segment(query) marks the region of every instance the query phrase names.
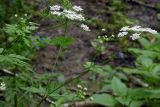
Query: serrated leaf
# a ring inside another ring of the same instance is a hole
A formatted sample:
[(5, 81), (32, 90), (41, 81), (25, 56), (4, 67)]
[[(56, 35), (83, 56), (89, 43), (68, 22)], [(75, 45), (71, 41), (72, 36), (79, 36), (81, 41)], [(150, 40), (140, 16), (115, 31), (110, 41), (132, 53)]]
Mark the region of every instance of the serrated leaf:
[(10, 57), (19, 59), (24, 60), (30, 60), (28, 59), (27, 58), (20, 55), (12, 54), (7, 55)]
[(31, 46), (30, 41), (29, 39), (25, 38), (23, 38), (24, 43), (29, 47)]

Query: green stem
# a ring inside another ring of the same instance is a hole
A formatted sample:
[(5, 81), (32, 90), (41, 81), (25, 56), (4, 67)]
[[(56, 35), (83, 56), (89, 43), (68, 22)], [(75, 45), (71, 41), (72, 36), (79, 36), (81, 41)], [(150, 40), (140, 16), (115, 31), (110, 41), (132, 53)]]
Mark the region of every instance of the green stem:
[(16, 84), (16, 72), (14, 72), (14, 87), (15, 91), (14, 100), (14, 107), (18, 107), (18, 101), (16, 89), (17, 89)]
[(63, 48), (59, 47), (57, 56), (55, 60), (55, 62), (52, 69), (52, 71), (53, 73), (55, 69), (59, 58), (62, 51), (62, 49)]
[(18, 107), (18, 103), (17, 96), (15, 93), (14, 100), (14, 107)]
[(66, 17), (65, 22), (64, 30), (65, 28), (64, 33), (64, 37), (66, 35), (67, 31), (68, 23), (68, 19)]
[(17, 38), (16, 38), (5, 47), (2, 53), (3, 55), (7, 49), (7, 48), (11, 48), (15, 41), (16, 42), (17, 42), (22, 38), (18, 36)]
[(76, 80), (82, 77), (88, 73), (90, 71), (85, 71), (87, 72), (82, 72), (81, 74), (76, 77), (71, 79), (60, 85), (49, 93), (48, 95), (45, 95), (45, 98), (44, 96), (38, 104), (37, 107), (40, 107), (44, 100), (47, 98), (53, 93), (63, 87), (67, 85), (75, 80)]
[[(58, 52), (58, 54), (56, 58), (55, 62), (53, 66), (52, 72), (55, 70), (58, 60), (62, 51), (62, 47), (60, 45)], [(47, 85), (45, 93), (43, 97), (42, 98), (42, 99), (37, 106), (38, 107), (42, 104), (42, 103), (48, 96), (49, 95), (51, 94), (46, 95), (47, 93), (47, 91), (49, 87), (49, 85)], [(66, 17), (64, 25), (64, 36), (66, 36), (68, 24), (68, 20)], [(52, 83), (51, 82), (50, 80), (48, 84)], [(60, 88), (63, 87), (61, 84)], [(57, 86), (56, 91), (57, 89), (58, 88), (59, 89)]]
[[(55, 68), (59, 58), (62, 51), (62, 47), (60, 45), (58, 52), (55, 62), (53, 66), (52, 73)], [(64, 36), (65, 36), (67, 32), (68, 20), (67, 18), (65, 21), (65, 22), (64, 26), (65, 24), (64, 31)]]

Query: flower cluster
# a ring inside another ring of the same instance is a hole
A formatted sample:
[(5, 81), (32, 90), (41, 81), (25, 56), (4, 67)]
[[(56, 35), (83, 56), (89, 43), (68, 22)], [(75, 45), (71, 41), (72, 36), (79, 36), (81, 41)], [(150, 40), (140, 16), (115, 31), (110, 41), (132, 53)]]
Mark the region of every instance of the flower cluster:
[(119, 32), (118, 37), (122, 37), (128, 34), (128, 32)]
[(101, 31), (106, 31), (106, 29), (104, 28), (102, 28)]
[(0, 85), (0, 90), (2, 91), (6, 90), (6, 86), (4, 82), (3, 81)]
[[(52, 15), (61, 16), (62, 16), (70, 20), (81, 21), (85, 21), (85, 18), (80, 12), (84, 10), (79, 6), (73, 6), (72, 9), (68, 10), (58, 5), (52, 5), (54, 6), (50, 6), (50, 10)], [(80, 25), (80, 26), (83, 30), (87, 31), (91, 31), (89, 27), (87, 25), (83, 24)]]
[(61, 6), (57, 5), (53, 5), (55, 6), (50, 6), (50, 10), (53, 11), (59, 11), (61, 8)]
[(83, 9), (79, 6), (73, 6), (72, 10), (68, 10), (58, 5), (52, 5), (54, 6), (50, 6), (50, 10), (52, 15), (63, 16), (71, 20), (84, 21), (85, 21), (85, 19), (83, 15), (79, 13), (76, 13), (82, 11)]
[(91, 31), (89, 27), (87, 25), (83, 24), (82, 23), (80, 27), (84, 30), (87, 31)]
[(83, 14), (78, 14), (74, 11), (70, 10), (63, 10), (62, 16), (63, 15), (67, 18), (71, 20), (84, 21), (86, 19), (81, 15)]
[(142, 33), (135, 33), (129, 37), (133, 38), (131, 39), (134, 40), (139, 39), (141, 34)]
[(131, 27), (127, 26), (120, 29), (122, 30), (119, 31), (127, 32), (125, 31), (129, 31), (142, 32), (148, 32), (152, 34), (157, 34), (157, 31), (150, 28), (143, 28), (140, 26), (136, 26), (138, 25)]
[(83, 11), (83, 9), (79, 6), (73, 6), (73, 9), (78, 12), (81, 11)]
[(79, 84), (77, 86), (78, 90), (77, 91), (77, 96), (82, 99), (84, 99), (87, 91), (88, 89), (87, 88), (82, 86)]
[(134, 26), (132, 27), (126, 26), (122, 28), (121, 27), (119, 34), (116, 36), (121, 37), (123, 37), (127, 35), (129, 31), (135, 32), (129, 37), (133, 40), (135, 40), (140, 38), (141, 33), (146, 32), (153, 34), (157, 34), (157, 31), (150, 28), (143, 28), (140, 26)]

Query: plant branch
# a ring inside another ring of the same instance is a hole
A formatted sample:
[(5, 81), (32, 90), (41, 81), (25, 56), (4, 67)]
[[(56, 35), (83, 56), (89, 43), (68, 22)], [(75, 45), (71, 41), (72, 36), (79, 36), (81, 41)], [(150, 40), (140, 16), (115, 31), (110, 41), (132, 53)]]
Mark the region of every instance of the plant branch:
[(47, 98), (53, 93), (63, 87), (67, 85), (75, 80), (76, 80), (82, 77), (88, 73), (90, 71), (85, 71), (87, 72), (82, 72), (81, 74), (74, 78), (70, 79), (64, 83), (60, 85), (49, 93), (49, 94), (44, 96), (41, 100), (39, 104), (38, 103), (37, 107), (41, 107), (40, 106), (43, 102), (43, 101), (47, 99), (45, 98)]
[(138, 0), (127, 0), (127, 2), (132, 3), (143, 6), (144, 7), (146, 7), (154, 10), (158, 12), (160, 12), (160, 9), (155, 7), (155, 6), (147, 4), (144, 3)]

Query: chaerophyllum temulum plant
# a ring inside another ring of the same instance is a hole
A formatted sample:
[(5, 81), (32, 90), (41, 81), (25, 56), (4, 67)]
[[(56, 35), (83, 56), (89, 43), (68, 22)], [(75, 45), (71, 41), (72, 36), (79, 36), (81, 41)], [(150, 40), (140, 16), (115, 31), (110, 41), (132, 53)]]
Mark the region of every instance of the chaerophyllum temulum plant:
[[(149, 32), (153, 34), (157, 33), (156, 31), (149, 28), (143, 28), (140, 26), (126, 27), (122, 28), (117, 36), (114, 35), (110, 36), (105, 35), (102, 37), (98, 37), (92, 44), (96, 49), (98, 54), (105, 50), (104, 43), (115, 39), (123, 37), (127, 37), (127, 34), (133, 40), (139, 39), (145, 48), (150, 51), (143, 51), (134, 49), (130, 49), (130, 51), (134, 51), (137, 55), (141, 54), (146, 55), (145, 52), (148, 52), (148, 56), (141, 56), (137, 58), (136, 63), (137, 65), (135, 69), (117, 68), (115, 70), (108, 66), (102, 67), (89, 62), (85, 64), (86, 72), (83, 72), (76, 77), (65, 81), (63, 76), (61, 74), (55, 73), (55, 70), (58, 60), (65, 49), (74, 42), (74, 39), (67, 34), (68, 27), (72, 24), (76, 24), (77, 25), (84, 30), (88, 32), (92, 30), (88, 26), (84, 24), (86, 20), (83, 14), (83, 9), (79, 6), (74, 6), (67, 0), (61, 0), (62, 4), (50, 6), (49, 14), (56, 20), (61, 24), (59, 25), (54, 25), (57, 27), (61, 26), (64, 27), (64, 34), (56, 37), (52, 39), (43, 37), (33, 36), (34, 31), (38, 28), (38, 24), (31, 22), (25, 17), (19, 17), (18, 15), (14, 15), (17, 19), (10, 24), (6, 24), (1, 30), (4, 32), (4, 36), (3, 40), (5, 41), (0, 44), (0, 66), (2, 70), (0, 81), (0, 91), (5, 99), (1, 101), (0, 106), (13, 107), (27, 107), (25, 106), (34, 107), (41, 107), (43, 102), (49, 102), (53, 106), (57, 106), (61, 107), (63, 103), (67, 102), (71, 102), (79, 100), (85, 100), (85, 96), (88, 89), (77, 84), (77, 89), (75, 93), (71, 92), (64, 87), (75, 80), (79, 79), (90, 71), (95, 72), (99, 74), (104, 78), (102, 83), (106, 84), (101, 93), (106, 93), (106, 89), (108, 94), (99, 94), (93, 95), (90, 99), (97, 103), (104, 105), (110, 106), (114, 106), (118, 104), (128, 106), (134, 107), (142, 104), (147, 101), (150, 101), (150, 97), (145, 94), (149, 93), (154, 100), (160, 97), (155, 95), (159, 92), (159, 90), (137, 89), (132, 89), (126, 84), (122, 81), (128, 81), (126, 75), (117, 71), (122, 70), (123, 72), (128, 73), (127, 71), (132, 71), (129, 73), (141, 75), (146, 81), (139, 83), (146, 88), (154, 86), (154, 81), (159, 81), (158, 73), (159, 69), (159, 65), (154, 61), (152, 53), (156, 53), (158, 57), (157, 52), (159, 52), (159, 47), (157, 42), (153, 45), (156, 52), (150, 52), (152, 49), (149, 42), (146, 40), (141, 40), (140, 35), (144, 32)], [(35, 72), (32, 68), (30, 64), (33, 57), (37, 49), (41, 47), (45, 47), (47, 45), (53, 45), (57, 47), (58, 53), (54, 61), (53, 66), (51, 73), (48, 73), (41, 75)], [(143, 95), (136, 96), (137, 93), (141, 93)], [(150, 59), (150, 54), (152, 56)], [(154, 72), (147, 72), (152, 71)], [(147, 46), (144, 45), (147, 44)], [(143, 72), (140, 71), (143, 70)]]
[[(43, 101), (48, 101), (48, 98), (56, 97), (55, 102), (49, 100), (50, 103), (56, 106), (59, 106), (67, 100), (63, 96), (68, 96), (66, 91), (66, 95), (60, 95), (61, 91), (58, 90), (61, 88), (86, 74), (88, 71), (82, 73), (76, 77), (65, 82), (61, 79), (63, 83), (58, 83), (58, 78), (54, 80), (50, 79), (59, 76), (63, 78), (62, 76), (54, 72), (58, 61), (60, 56), (64, 49), (66, 49), (69, 45), (73, 43), (73, 39), (67, 35), (67, 31), (68, 25), (74, 23), (78, 23), (81, 28), (86, 31), (91, 31), (87, 25), (82, 23), (87, 19), (80, 13), (84, 10), (79, 6), (66, 5), (64, 6), (55, 5), (50, 7), (50, 14), (61, 23), (64, 28), (64, 34), (60, 36), (56, 37), (52, 39), (41, 37), (33, 36), (33, 32), (37, 29), (39, 25), (35, 23), (29, 21), (26, 13), (25, 17), (21, 17), (17, 14), (13, 16), (15, 21), (11, 24), (7, 24), (1, 29), (5, 35), (3, 39), (6, 41), (1, 44), (0, 53), (0, 65), (2, 69), (3, 75), (0, 89), (4, 92), (3, 98), (4, 96), (4, 101), (2, 101), (2, 106), (13, 107), (20, 107), (18, 106), (25, 107), (25, 106), (36, 107), (34, 106), (40, 107)], [(38, 75), (30, 65), (31, 60), (36, 52), (36, 49), (39, 49), (40, 47), (44, 47), (47, 45), (55, 45), (58, 49), (58, 53), (53, 65), (52, 73), (42, 75)], [(71, 96), (70, 100), (71, 99), (79, 98), (81, 91), (78, 91), (77, 94)]]
[[(52, 41), (55, 41), (53, 44), (55, 44), (57, 46), (58, 50), (58, 54), (56, 60), (54, 64), (54, 67), (52, 71), (54, 71), (56, 64), (60, 55), (64, 48), (65, 39), (70, 38), (67, 35), (67, 30), (70, 24), (76, 23), (80, 25), (78, 26), (84, 30), (85, 31), (89, 31), (87, 32), (91, 31), (89, 27), (83, 23), (87, 20), (86, 19), (82, 13), (83, 9), (79, 6), (73, 6), (65, 7), (58, 5), (52, 5), (54, 6), (50, 6), (50, 14), (57, 18), (60, 23), (62, 22), (64, 26), (64, 34), (58, 37), (56, 37), (57, 41), (60, 37), (62, 41), (63, 42), (59, 41), (61, 42), (56, 42), (55, 40)], [(87, 73), (88, 73), (88, 69), (87, 71), (82, 73), (78, 76), (73, 79), (67, 81), (57, 87), (53, 89), (49, 89), (50, 86), (48, 85), (46, 89), (47, 92), (46, 93), (43, 97), (40, 102), (37, 106), (38, 107), (39, 107), (46, 98), (51, 97), (51, 94), (55, 93), (58, 90), (64, 86), (69, 84), (71, 82), (82, 77), (83, 76)], [(48, 84), (49, 84), (53, 81), (49, 81)], [(77, 95), (77, 97), (79, 96), (81, 95)], [(77, 93), (80, 94), (80, 92)], [(52, 42), (51, 40), (51, 44)], [(71, 38), (70, 39), (71, 41)]]
[[(5, 100), (2, 102), (2, 106), (13, 107), (20, 107), (18, 106), (25, 107), (25, 106), (36, 107), (34, 106), (40, 107), (43, 101), (48, 101), (48, 98), (56, 97), (57, 103), (49, 100), (50, 103), (56, 106), (61, 105), (65, 100), (63, 97), (68, 95), (60, 95), (59, 89), (63, 88), (66, 85), (74, 81), (75, 80), (80, 78), (88, 72), (84, 72), (79, 75), (75, 78), (69, 80), (61, 83), (57, 83), (58, 79), (53, 80), (54, 77), (58, 76), (60, 74), (54, 73), (56, 65), (63, 50), (67, 48), (71, 44), (73, 43), (73, 38), (67, 36), (67, 30), (69, 23), (78, 23), (81, 28), (86, 31), (91, 31), (88, 26), (82, 23), (86, 20), (81, 13), (83, 9), (79, 6), (71, 6), (69, 5), (65, 7), (57, 5), (53, 5), (55, 6), (50, 6), (50, 14), (60, 22), (64, 27), (64, 34), (60, 36), (56, 37), (52, 39), (35, 36), (33, 36), (33, 32), (37, 29), (39, 25), (35, 23), (29, 21), (29, 20), (26, 14), (25, 17), (21, 17), (17, 14), (14, 16), (16, 21), (10, 24), (6, 24), (1, 30), (3, 31), (5, 35), (3, 39), (5, 42), (1, 44), (0, 53), (0, 65), (2, 69), (3, 74), (1, 86), (1, 90), (5, 93), (3, 96)], [(31, 60), (34, 56), (36, 49), (39, 49), (40, 47), (44, 47), (47, 45), (55, 45), (58, 49), (58, 53), (53, 65), (52, 73), (50, 74), (38, 75), (30, 65)], [(77, 95), (72, 95), (70, 99), (73, 99)]]
[[(117, 36), (104, 36), (98, 37), (98, 41), (102, 44), (101, 45), (111, 41), (114, 39), (123, 38), (128, 38), (132, 40), (138, 40), (142, 48), (136, 47), (138, 48), (129, 48), (128, 51), (135, 57), (134, 66), (128, 67), (119, 66), (114, 68), (108, 65), (100, 66), (90, 62), (91, 63), (87, 66), (92, 65), (90, 69), (101, 77), (101, 83), (103, 83), (102, 88), (99, 92), (93, 95), (92, 98), (93, 102), (101, 104), (105, 106), (117, 107), (122, 106), (129, 107), (154, 106), (158, 104), (160, 96), (159, 93), (160, 93), (159, 84), (159, 78), (160, 80), (159, 71), (160, 71), (159, 66), (159, 38), (160, 36), (157, 31), (154, 30), (150, 28), (144, 28), (140, 26), (135, 26), (131, 27), (127, 26), (121, 29)], [(96, 49), (96, 45), (93, 44), (93, 45)], [(147, 36), (141, 36), (145, 34)]]

